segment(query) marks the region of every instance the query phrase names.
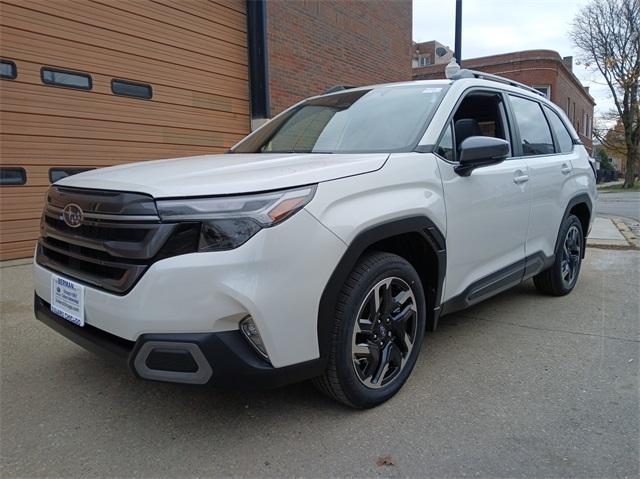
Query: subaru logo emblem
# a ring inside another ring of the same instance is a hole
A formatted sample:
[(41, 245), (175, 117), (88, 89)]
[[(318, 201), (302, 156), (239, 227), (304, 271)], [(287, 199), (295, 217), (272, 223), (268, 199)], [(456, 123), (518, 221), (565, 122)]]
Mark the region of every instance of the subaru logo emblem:
[(81, 208), (76, 204), (70, 203), (63, 208), (62, 214), (62, 218), (66, 224), (70, 227), (75, 228), (79, 227), (82, 223), (83, 219), (83, 212)]

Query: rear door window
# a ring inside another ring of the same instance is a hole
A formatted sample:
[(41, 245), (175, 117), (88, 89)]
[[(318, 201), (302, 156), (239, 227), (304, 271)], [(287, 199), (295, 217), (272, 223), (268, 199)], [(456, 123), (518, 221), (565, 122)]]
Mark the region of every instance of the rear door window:
[(509, 95), (512, 108), (520, 135), (523, 156), (548, 155), (555, 152), (552, 134), (544, 114), (541, 106), (538, 102), (530, 100), (517, 96)]

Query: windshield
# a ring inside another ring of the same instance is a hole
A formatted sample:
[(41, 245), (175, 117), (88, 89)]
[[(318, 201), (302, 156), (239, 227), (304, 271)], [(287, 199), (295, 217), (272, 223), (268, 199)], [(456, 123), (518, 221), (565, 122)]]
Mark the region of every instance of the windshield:
[(276, 118), (233, 148), (232, 152), (243, 153), (331, 153), (408, 151), (414, 146), (440, 100), (445, 86), (441, 85), (434, 86), (423, 84), (350, 91), (308, 100)]

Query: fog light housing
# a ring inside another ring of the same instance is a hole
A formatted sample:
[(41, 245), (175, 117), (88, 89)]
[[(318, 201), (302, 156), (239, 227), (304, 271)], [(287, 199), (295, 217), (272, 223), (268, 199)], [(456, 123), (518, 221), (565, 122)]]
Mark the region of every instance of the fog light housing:
[(267, 352), (260, 334), (254, 321), (251, 316), (246, 316), (240, 323), (240, 329), (242, 333), (248, 341), (258, 354), (266, 360), (269, 360)]

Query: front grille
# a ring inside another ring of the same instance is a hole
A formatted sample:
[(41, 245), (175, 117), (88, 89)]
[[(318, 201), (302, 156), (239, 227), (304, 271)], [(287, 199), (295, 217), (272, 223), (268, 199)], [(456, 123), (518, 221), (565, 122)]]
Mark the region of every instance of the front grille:
[(114, 241), (137, 242), (143, 241), (147, 233), (153, 230), (153, 227), (136, 229), (124, 228), (115, 228), (107, 226), (93, 226), (84, 224), (77, 228), (73, 228), (69, 226), (60, 218), (46, 215), (45, 220), (46, 224), (55, 230), (68, 234), (77, 235), (84, 237), (106, 241)]
[[(143, 194), (70, 188), (54, 186), (49, 190), (41, 224), (41, 233), (36, 254), (37, 263), (52, 270), (99, 288), (118, 294), (126, 294), (142, 276), (151, 264), (161, 259), (196, 251), (199, 238), (200, 224), (196, 222), (188, 223), (161, 223), (152, 197)], [(74, 229), (63, 221), (62, 210), (70, 203), (78, 205), (84, 212), (82, 224)]]

